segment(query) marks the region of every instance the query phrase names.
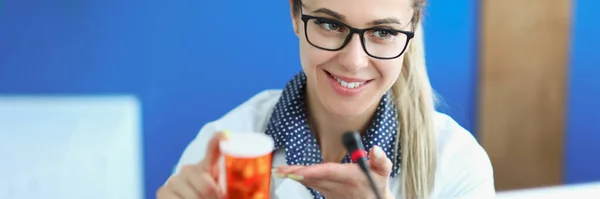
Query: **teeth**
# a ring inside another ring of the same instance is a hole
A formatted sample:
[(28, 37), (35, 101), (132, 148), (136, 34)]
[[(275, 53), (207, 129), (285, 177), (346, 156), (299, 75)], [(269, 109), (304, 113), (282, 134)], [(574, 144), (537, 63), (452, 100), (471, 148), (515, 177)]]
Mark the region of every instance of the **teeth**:
[(339, 79), (336, 77), (333, 78), (344, 87), (349, 88), (354, 88), (358, 87), (363, 84), (366, 82), (351, 82), (349, 83), (340, 79)]

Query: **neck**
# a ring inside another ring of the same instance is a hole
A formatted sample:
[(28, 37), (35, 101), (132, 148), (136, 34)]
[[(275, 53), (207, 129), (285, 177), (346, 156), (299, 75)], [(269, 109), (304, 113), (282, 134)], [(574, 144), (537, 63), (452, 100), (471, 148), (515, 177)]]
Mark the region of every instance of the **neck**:
[(333, 114), (326, 110), (325, 108), (316, 97), (314, 93), (307, 92), (307, 101), (308, 115), (310, 127), (318, 141), (324, 162), (340, 162), (347, 153), (347, 151), (341, 141), (343, 134), (349, 131), (358, 131), (362, 134), (364, 133), (371, 123), (372, 118), (375, 113), (377, 107), (377, 103), (362, 114), (350, 117)]

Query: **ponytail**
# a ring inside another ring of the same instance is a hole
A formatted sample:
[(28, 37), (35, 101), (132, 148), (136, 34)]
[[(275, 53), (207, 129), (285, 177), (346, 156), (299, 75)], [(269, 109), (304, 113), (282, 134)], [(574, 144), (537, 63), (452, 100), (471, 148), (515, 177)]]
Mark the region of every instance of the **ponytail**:
[(428, 198), (433, 189), (435, 177), (437, 154), (437, 150), (433, 119), (435, 113), (433, 92), (426, 71), (423, 38), (423, 32), (420, 24), (418, 18), (415, 26), (415, 36), (411, 41), (405, 55), (401, 73), (398, 79), (391, 89), (397, 109), (399, 123), (397, 136), (395, 145), (396, 149), (395, 153), (399, 153), (401, 145), (401, 175), (400, 191), (404, 194), (404, 198)]

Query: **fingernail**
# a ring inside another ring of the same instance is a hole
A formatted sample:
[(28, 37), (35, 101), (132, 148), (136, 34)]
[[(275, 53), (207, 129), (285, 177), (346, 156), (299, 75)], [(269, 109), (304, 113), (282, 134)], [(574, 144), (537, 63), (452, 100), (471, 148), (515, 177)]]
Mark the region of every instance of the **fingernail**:
[(231, 138), (231, 134), (232, 134), (230, 130), (224, 130), (223, 133), (227, 139)]
[(274, 177), (279, 178), (285, 178), (286, 175), (284, 174), (279, 173), (275, 173), (274, 176)]
[(275, 173), (279, 170), (277, 168), (272, 168), (271, 173)]
[(288, 174), (287, 177), (293, 180), (300, 181), (304, 179), (304, 177), (299, 175), (292, 174)]
[(382, 149), (378, 146), (374, 146), (375, 150), (374, 148), (374, 154), (375, 158), (380, 158), (385, 156), (385, 154)]

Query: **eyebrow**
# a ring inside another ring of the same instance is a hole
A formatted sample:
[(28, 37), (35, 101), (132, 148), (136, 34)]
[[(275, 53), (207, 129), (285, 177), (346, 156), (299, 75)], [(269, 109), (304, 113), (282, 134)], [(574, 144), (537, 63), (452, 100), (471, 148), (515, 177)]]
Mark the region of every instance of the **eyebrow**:
[(398, 19), (394, 18), (384, 18), (386, 19), (381, 19), (375, 20), (369, 23), (369, 24), (374, 26), (378, 25), (389, 24), (395, 24), (402, 25)]
[(345, 20), (345, 16), (334, 11), (326, 8), (320, 8), (316, 10), (315, 9), (314, 13), (322, 13), (330, 16), (338, 20), (343, 21)]
[[(332, 10), (325, 8), (320, 8), (316, 10), (315, 9), (314, 13), (320, 13), (328, 15), (340, 21), (345, 21), (345, 16)], [(398, 19), (394, 18), (383, 18), (385, 19), (381, 19), (375, 20), (369, 23), (369, 25), (376, 26), (376, 25), (393, 24), (397, 24), (402, 25)]]

